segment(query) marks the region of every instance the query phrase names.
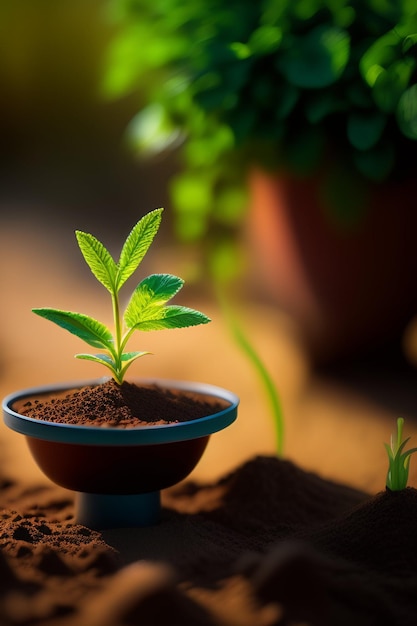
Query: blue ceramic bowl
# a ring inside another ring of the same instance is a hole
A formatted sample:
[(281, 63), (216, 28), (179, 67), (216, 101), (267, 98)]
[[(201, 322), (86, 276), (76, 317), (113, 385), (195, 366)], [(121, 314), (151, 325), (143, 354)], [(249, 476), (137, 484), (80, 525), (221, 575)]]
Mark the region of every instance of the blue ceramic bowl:
[(121, 526), (140, 526), (155, 523), (159, 516), (160, 490), (173, 485), (184, 479), (194, 468), (202, 456), (211, 434), (221, 430), (233, 423), (237, 416), (238, 397), (231, 392), (208, 384), (180, 381), (139, 379), (136, 384), (157, 384), (161, 387), (189, 392), (204, 399), (210, 398), (222, 404), (222, 409), (199, 419), (176, 423), (121, 429), (57, 423), (31, 418), (23, 415), (16, 410), (16, 404), (35, 396), (47, 396), (55, 393), (101, 383), (96, 380), (31, 388), (10, 394), (3, 401), (4, 423), (13, 430), (26, 436), (32, 455), (43, 472), (55, 483), (78, 493), (76, 519), (79, 523), (98, 528)]

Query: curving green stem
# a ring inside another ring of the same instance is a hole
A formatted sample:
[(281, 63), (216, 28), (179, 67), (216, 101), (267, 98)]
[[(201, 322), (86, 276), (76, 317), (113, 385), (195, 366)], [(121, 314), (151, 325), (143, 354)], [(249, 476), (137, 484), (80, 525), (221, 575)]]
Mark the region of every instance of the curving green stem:
[(225, 317), (228, 322), (231, 331), (237, 344), (248, 359), (257, 374), (265, 392), (266, 398), (269, 404), (275, 430), (276, 450), (278, 456), (282, 457), (284, 450), (284, 414), (279, 393), (269, 372), (262, 360), (257, 351), (248, 338), (247, 333), (243, 331), (228, 299), (221, 288), (217, 286), (217, 296)]

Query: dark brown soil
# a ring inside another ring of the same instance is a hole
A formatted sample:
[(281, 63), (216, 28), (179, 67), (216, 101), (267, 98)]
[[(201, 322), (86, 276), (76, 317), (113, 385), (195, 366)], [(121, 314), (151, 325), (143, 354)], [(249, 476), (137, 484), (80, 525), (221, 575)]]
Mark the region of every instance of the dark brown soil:
[(250, 460), (217, 482), (206, 484), (188, 482), (163, 492), (163, 519), (159, 525), (146, 529), (116, 529), (99, 533), (73, 523), (73, 506), (70, 494), (57, 488), (26, 488), (5, 479), (0, 487), (0, 503), (3, 512), (0, 518), (0, 623), (4, 626), (136, 626), (413, 626), (417, 623), (417, 536), (414, 525), (417, 518), (417, 490), (409, 488), (400, 493), (382, 492), (373, 497), (304, 471), (292, 464), (269, 456)]
[(20, 413), (33, 418), (62, 423), (124, 428), (187, 421), (210, 415), (225, 408), (227, 403), (202, 394), (197, 394), (160, 387), (156, 385), (141, 385), (125, 382), (120, 386), (112, 379), (98, 385), (69, 390), (55, 395), (31, 397), (16, 403), (13, 408)]

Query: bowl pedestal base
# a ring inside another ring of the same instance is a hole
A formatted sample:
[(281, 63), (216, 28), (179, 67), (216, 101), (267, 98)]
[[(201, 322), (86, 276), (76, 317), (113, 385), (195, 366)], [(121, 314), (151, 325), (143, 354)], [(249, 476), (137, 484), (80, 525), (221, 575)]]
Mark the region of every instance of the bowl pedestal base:
[(77, 492), (76, 498), (75, 522), (94, 529), (122, 528), (151, 526), (159, 522), (161, 509), (160, 500), (160, 490), (148, 493), (123, 495), (113, 494), (97, 494)]

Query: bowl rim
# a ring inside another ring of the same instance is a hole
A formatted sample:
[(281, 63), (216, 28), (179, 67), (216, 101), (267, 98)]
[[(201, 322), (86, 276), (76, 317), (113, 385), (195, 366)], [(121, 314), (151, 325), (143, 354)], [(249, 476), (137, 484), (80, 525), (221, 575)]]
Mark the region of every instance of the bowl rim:
[(229, 406), (215, 413), (192, 420), (170, 424), (143, 426), (122, 429), (94, 426), (58, 423), (28, 417), (17, 412), (11, 407), (15, 402), (29, 396), (45, 394), (101, 383), (108, 379), (102, 378), (44, 385), (22, 389), (9, 394), (3, 400), (2, 405), (4, 422), (10, 429), (29, 437), (50, 441), (73, 444), (119, 446), (132, 446), (168, 443), (193, 439), (208, 436), (225, 428), (236, 420), (239, 397), (229, 390), (212, 384), (190, 381), (154, 378), (136, 378), (128, 381), (137, 384), (157, 384), (163, 387), (187, 391), (212, 397), (228, 402)]

